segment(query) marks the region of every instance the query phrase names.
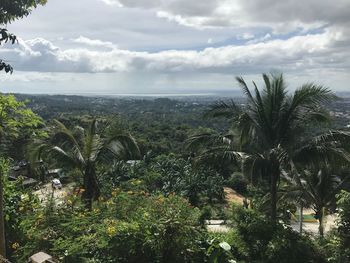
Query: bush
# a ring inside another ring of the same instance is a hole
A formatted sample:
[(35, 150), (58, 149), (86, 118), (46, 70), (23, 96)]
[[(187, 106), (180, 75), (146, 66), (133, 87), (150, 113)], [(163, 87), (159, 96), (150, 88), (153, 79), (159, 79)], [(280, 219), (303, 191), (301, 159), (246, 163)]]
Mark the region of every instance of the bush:
[(87, 260), (95, 260), (92, 262), (203, 262), (205, 258), (205, 248), (201, 248), (205, 238), (205, 233), (198, 220), (200, 214), (198, 209), (191, 207), (187, 201), (180, 197), (173, 195), (166, 197), (162, 195), (156, 196), (149, 196), (143, 192), (122, 192), (114, 191), (111, 199), (103, 200), (96, 204), (92, 211), (86, 211), (76, 196), (69, 196), (65, 203), (59, 206), (49, 206), (31, 214), (21, 225), (23, 231), (26, 235), (27, 240), (17, 251), (18, 262), (24, 262), (30, 254), (43, 250), (66, 262), (87, 262)]
[[(19, 226), (23, 219), (25, 213), (33, 211), (39, 207), (39, 200), (36, 195), (32, 194), (32, 189), (23, 187), (23, 178), (20, 178), (15, 181), (9, 181), (5, 175), (3, 179), (4, 201), (4, 212), (6, 241), (6, 245), (7, 255), (10, 259), (14, 252), (22, 242), (24, 240), (24, 236)], [(0, 160), (0, 167), (2, 174), (8, 174), (9, 170), (9, 162), (1, 157)]]
[(244, 176), (242, 173), (235, 173), (231, 175), (231, 177), (226, 180), (226, 185), (233, 189), (238, 193), (242, 195), (246, 195), (248, 191), (248, 181)]
[(188, 199), (191, 204), (196, 206), (200, 206), (205, 203), (211, 203), (222, 200), (224, 196), (223, 187), (223, 178), (211, 169), (200, 168), (194, 169), (189, 161), (171, 154), (169, 155), (163, 155), (159, 156), (153, 160), (150, 166), (152, 168), (145, 175), (144, 179), (147, 184), (148, 189), (151, 191), (157, 190), (166, 195), (171, 193), (175, 193)]
[(337, 223), (338, 229), (329, 234), (326, 241), (328, 242), (326, 244), (328, 256), (328, 261), (336, 263), (350, 262), (350, 193), (345, 191), (341, 191), (341, 192), (337, 197), (338, 199), (337, 203), (339, 219)]
[(152, 193), (160, 193), (166, 196), (173, 193), (188, 199), (191, 204), (195, 206), (201, 206), (207, 203), (213, 203), (222, 200), (224, 196), (223, 187), (224, 179), (213, 170), (201, 168), (195, 169), (192, 166), (190, 161), (179, 157), (173, 154), (161, 155), (155, 158), (132, 165), (128, 165), (123, 162), (114, 163), (110, 168), (105, 171), (101, 171), (99, 178), (101, 187), (101, 191), (104, 196), (108, 196), (113, 188), (120, 187), (125, 190), (134, 190), (139, 191), (143, 190)]
[(254, 210), (240, 207), (234, 207), (232, 216), (231, 218), (234, 229), (231, 235), (231, 250), (233, 255), (239, 260), (246, 262), (264, 262), (268, 263), (279, 262), (284, 263), (307, 262), (325, 262), (324, 258), (318, 250), (316, 246), (308, 237), (299, 235), (299, 234), (290, 228), (279, 223), (275, 225), (270, 222), (264, 215)]

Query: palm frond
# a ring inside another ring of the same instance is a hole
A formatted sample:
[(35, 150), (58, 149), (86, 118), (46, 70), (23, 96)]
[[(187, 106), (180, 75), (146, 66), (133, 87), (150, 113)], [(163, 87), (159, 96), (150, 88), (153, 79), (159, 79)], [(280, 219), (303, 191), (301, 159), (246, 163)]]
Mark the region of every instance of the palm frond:
[(216, 102), (215, 104), (211, 106), (209, 110), (205, 112), (204, 117), (207, 118), (219, 118), (217, 117), (232, 118), (230, 119), (237, 117), (242, 110), (240, 106), (239, 106), (232, 100), (231, 100), (227, 102), (223, 101)]
[(331, 91), (331, 90), (325, 87), (313, 84), (314, 83), (309, 83), (302, 85), (299, 89), (295, 90), (292, 103), (292, 109), (294, 109), (298, 107), (309, 108), (315, 108), (313, 107), (318, 106), (321, 104), (329, 103), (333, 101), (336, 97)]
[(124, 133), (125, 134), (121, 134), (115, 135), (111, 138), (108, 139), (106, 145), (109, 150), (114, 154), (117, 156), (121, 156), (123, 153), (125, 158), (138, 159), (140, 158), (140, 151), (138, 146), (135, 140), (130, 134)]
[(254, 104), (256, 103), (254, 98), (251, 93), (246, 83), (243, 78), (244, 77), (236, 77), (236, 80), (241, 88), (243, 92), (246, 96), (248, 100), (248, 103)]

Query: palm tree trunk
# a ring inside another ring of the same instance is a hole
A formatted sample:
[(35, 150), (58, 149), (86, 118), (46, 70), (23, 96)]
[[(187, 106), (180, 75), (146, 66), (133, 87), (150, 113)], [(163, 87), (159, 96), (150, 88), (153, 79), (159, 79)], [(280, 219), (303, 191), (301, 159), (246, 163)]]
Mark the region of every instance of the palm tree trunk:
[(3, 172), (0, 166), (0, 255), (6, 258), (6, 250), (5, 233), (4, 214), (3, 188), (4, 187), (3, 182)]
[(319, 213), (319, 234), (322, 239), (324, 236), (324, 223), (325, 209), (326, 208), (322, 207)]
[(300, 206), (299, 221), (299, 233), (302, 234), (303, 224), (303, 205)]
[(87, 164), (84, 175), (84, 185), (85, 191), (82, 197), (84, 199), (87, 209), (92, 210), (92, 204), (93, 200), (96, 200), (100, 195), (100, 190), (98, 184), (96, 175), (95, 166), (92, 164)]

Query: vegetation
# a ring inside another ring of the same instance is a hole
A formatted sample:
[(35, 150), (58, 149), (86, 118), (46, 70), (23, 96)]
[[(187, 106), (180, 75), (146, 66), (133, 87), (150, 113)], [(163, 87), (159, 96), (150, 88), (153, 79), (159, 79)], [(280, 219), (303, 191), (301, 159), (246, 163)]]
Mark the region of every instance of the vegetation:
[[(334, 98), (330, 90), (312, 85), (304, 85), (293, 93), (287, 92), (282, 75), (263, 75), (265, 86), (252, 94), (242, 79), (238, 78), (247, 98), (226, 102), (219, 102), (212, 106), (213, 100), (133, 100), (75, 97), (73, 105), (71, 96), (34, 96), (17, 95), (18, 99), (31, 99), (25, 104), (9, 95), (2, 95), (1, 170), (7, 175), (4, 179), (4, 211), (7, 257), (13, 262), (24, 262), (37, 251), (45, 251), (61, 262), (250, 262), (348, 262), (348, 229), (349, 207), (348, 156), (349, 134), (346, 129), (340, 130), (339, 120), (334, 126), (324, 103)], [(291, 226), (291, 216), (300, 206), (313, 209), (320, 224), (319, 234), (298, 233)], [(39, 181), (32, 186), (25, 186), (26, 176), (11, 181), (22, 163), (29, 162), (30, 177)], [(228, 229), (221, 233), (209, 231), (207, 225), (210, 219), (224, 220)], [(51, 174), (60, 169), (65, 176), (62, 190), (51, 189), (51, 181), (59, 174)], [(326, 215), (338, 214), (338, 222), (330, 232), (323, 231)], [(231, 204), (230, 193), (235, 193), (236, 204)]]
[[(14, 96), (10, 95), (8, 96), (4, 95), (0, 95), (0, 146), (4, 139), (14, 138), (18, 137), (21, 131), (26, 128), (34, 129), (41, 124), (41, 119), (30, 110), (31, 109), (26, 108), (24, 103), (16, 100)], [(4, 167), (0, 165), (0, 255), (5, 256), (5, 242), (4, 219), (3, 191), (3, 183)]]
[[(321, 106), (334, 98), (329, 89), (311, 84), (306, 84), (297, 89), (292, 96), (288, 94), (282, 74), (274, 75), (263, 74), (264, 86), (260, 91), (254, 81), (254, 96), (241, 76), (237, 80), (247, 98), (247, 104), (243, 107), (239, 106), (232, 99), (229, 103), (222, 101), (217, 103), (206, 114), (210, 117), (226, 117), (232, 124), (232, 129), (225, 135), (207, 133), (196, 135), (190, 139), (190, 147), (199, 147), (199, 158), (218, 153), (224, 158), (228, 158), (237, 162), (243, 161), (245, 167), (244, 171), (251, 178), (257, 176), (269, 182), (270, 216), (273, 222), (277, 222), (277, 215), (278, 185), (283, 171), (293, 169), (297, 160), (302, 159), (310, 153), (320, 155), (332, 153), (346, 159), (346, 152), (342, 154), (341, 147), (337, 147), (338, 153), (324, 148), (334, 148), (335, 137), (331, 135), (327, 137), (330, 141), (325, 142), (325, 138), (313, 140), (311, 144), (309, 142), (311, 133), (309, 129), (315, 127), (306, 124), (318, 125), (328, 121), (328, 115)], [(346, 136), (348, 134), (341, 133), (337, 137)], [(204, 142), (204, 150), (201, 149), (201, 142)], [(209, 152), (207, 149), (209, 142)]]
[(107, 162), (117, 158), (121, 158), (125, 160), (132, 159), (139, 156), (139, 150), (136, 143), (130, 134), (116, 130), (108, 130), (108, 125), (99, 131), (97, 120), (92, 120), (87, 129), (78, 126), (71, 131), (63, 124), (56, 120), (53, 134), (49, 142), (40, 142), (33, 152), (34, 160), (39, 161), (44, 158), (54, 159), (60, 166), (79, 170), (83, 178), (84, 192), (82, 196), (86, 203), (87, 209), (92, 210), (92, 201), (97, 200), (100, 196), (100, 188), (97, 180), (96, 169), (100, 162)]
[[(86, 263), (91, 262), (135, 262), (284, 263), (350, 263), (350, 185), (348, 172), (350, 159), (350, 134), (347, 116), (336, 118), (330, 114), (331, 110), (337, 112), (349, 107), (347, 103), (339, 102), (330, 89), (310, 83), (303, 85), (292, 92), (288, 90), (282, 74), (262, 74), (263, 85), (260, 89), (253, 81), (253, 92), (241, 76), (236, 78), (245, 97), (213, 103), (216, 98), (150, 99), (61, 96), (0, 95), (0, 262), (27, 262), (30, 256), (40, 251), (48, 252), (59, 262)], [(0, 45), (17, 43), (17, 36), (7, 30), (7, 24), (29, 15), (35, 7), (46, 4), (46, 0), (2, 0), (0, 6)], [(319, 224), (318, 233), (311, 233), (295, 230), (293, 224), (296, 211), (311, 207)], [(330, 231), (326, 232), (325, 221), (330, 214), (338, 219)], [(13, 68), (4, 59), (0, 59), (0, 70), (12, 74)], [(209, 223), (215, 218), (225, 225), (215, 231)]]
[(88, 262), (93, 259), (98, 262), (200, 262), (204, 256), (201, 246), (204, 231), (198, 223), (199, 210), (191, 207), (187, 201), (174, 195), (167, 197), (161, 195), (155, 196), (149, 196), (143, 192), (122, 192), (114, 189), (111, 199), (99, 201), (92, 211), (87, 211), (80, 203), (77, 196), (73, 195), (67, 197), (63, 204), (56, 206), (52, 204), (28, 216), (21, 224), (28, 241), (19, 248), (17, 255), (19, 262), (25, 261), (32, 252), (40, 250), (50, 251), (59, 259), (66, 262)]

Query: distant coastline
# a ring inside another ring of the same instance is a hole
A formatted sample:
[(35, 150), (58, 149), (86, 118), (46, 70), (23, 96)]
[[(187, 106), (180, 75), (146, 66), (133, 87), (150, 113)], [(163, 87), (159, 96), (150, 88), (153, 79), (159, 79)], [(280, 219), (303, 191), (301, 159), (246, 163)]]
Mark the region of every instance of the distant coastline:
[[(5, 94), (17, 94), (33, 96), (74, 96), (91, 97), (128, 98), (169, 98), (173, 99), (180, 98), (193, 98), (197, 97), (202, 98), (221, 98), (225, 97), (229, 98), (242, 97), (243, 95), (240, 91), (235, 90), (231, 91), (219, 91), (207, 92), (175, 93), (124, 93), (102, 92), (49, 92), (2, 92)], [(350, 98), (350, 92), (344, 91), (339, 92), (335, 92), (336, 95), (342, 98)]]

